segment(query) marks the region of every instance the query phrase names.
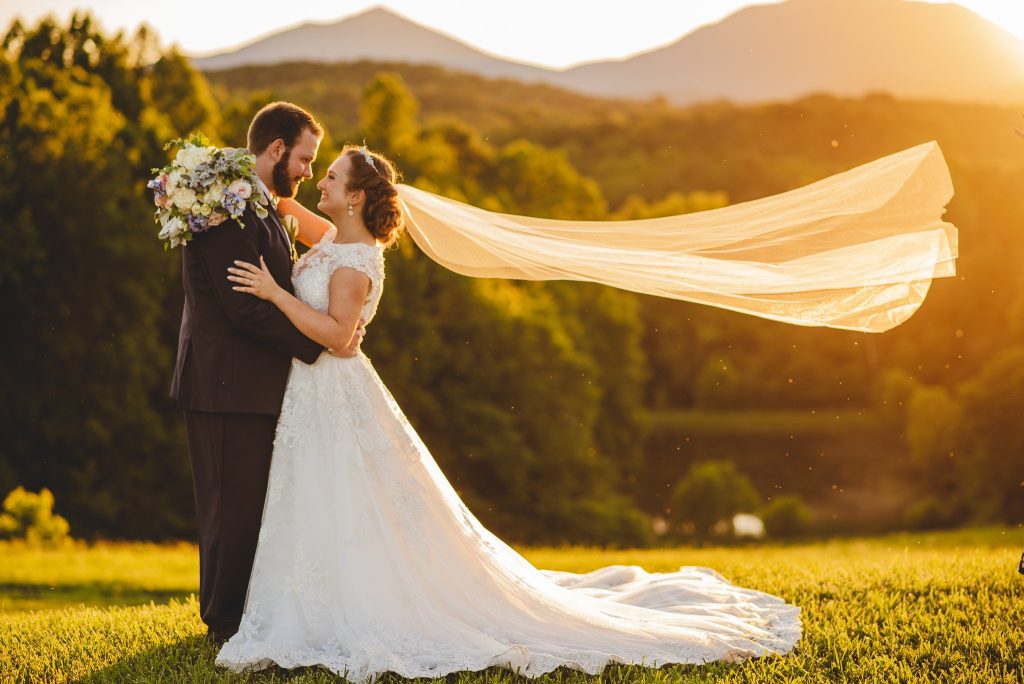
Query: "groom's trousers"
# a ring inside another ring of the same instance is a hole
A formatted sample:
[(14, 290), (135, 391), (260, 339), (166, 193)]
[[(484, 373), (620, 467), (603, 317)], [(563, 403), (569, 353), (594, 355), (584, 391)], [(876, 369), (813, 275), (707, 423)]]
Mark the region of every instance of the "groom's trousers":
[(240, 623), (257, 544), (269, 474), (277, 417), (272, 415), (217, 413), (185, 410), (185, 417), (193, 480), (198, 525), (200, 558), (200, 616), (211, 632), (227, 637), (235, 633)]

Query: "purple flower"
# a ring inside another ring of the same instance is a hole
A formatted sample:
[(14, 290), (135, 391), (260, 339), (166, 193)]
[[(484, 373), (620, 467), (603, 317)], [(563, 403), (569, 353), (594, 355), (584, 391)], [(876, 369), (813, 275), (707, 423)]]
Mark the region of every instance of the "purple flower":
[(206, 231), (209, 227), (208, 220), (206, 217), (194, 215), (190, 213), (187, 217), (189, 228), (193, 233), (198, 233)]
[(246, 204), (245, 200), (238, 196), (232, 193), (225, 193), (224, 197), (222, 201), (222, 205), (234, 219), (236, 218), (244, 212)]

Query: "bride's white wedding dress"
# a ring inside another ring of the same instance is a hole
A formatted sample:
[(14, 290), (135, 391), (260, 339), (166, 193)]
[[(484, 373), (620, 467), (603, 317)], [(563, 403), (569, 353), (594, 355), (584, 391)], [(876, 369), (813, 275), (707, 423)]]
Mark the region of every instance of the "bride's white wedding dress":
[[(709, 567), (683, 567), (672, 573), (649, 573), (636, 566), (611, 566), (584, 574), (539, 570), (486, 529), (461, 501), (363, 353), (346, 360), (325, 353), (311, 366), (293, 362), (277, 430), (261, 531), (240, 630), (221, 649), (215, 662), (233, 670), (320, 665), (361, 683), (389, 670), (406, 677), (442, 676), (450, 672), (504, 666), (533, 677), (565, 665), (594, 675), (611, 662), (659, 666), (669, 663), (700, 663), (790, 652), (801, 635), (799, 609), (772, 595), (735, 586)], [(383, 249), (377, 245), (335, 244), (332, 230), (294, 266), (293, 278), (297, 297), (321, 311), (327, 311), (329, 274), (345, 266), (366, 273), (373, 283), (362, 314), (369, 322), (378, 306), (384, 277)]]

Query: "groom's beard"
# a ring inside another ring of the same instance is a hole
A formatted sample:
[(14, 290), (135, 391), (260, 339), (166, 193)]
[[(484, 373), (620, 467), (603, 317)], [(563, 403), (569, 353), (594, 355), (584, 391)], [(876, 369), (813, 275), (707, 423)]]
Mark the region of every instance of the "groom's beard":
[(279, 198), (293, 198), (297, 192), (297, 188), (302, 179), (291, 177), (288, 172), (291, 149), (287, 148), (281, 159), (276, 163), (272, 169), (272, 179), (274, 194)]

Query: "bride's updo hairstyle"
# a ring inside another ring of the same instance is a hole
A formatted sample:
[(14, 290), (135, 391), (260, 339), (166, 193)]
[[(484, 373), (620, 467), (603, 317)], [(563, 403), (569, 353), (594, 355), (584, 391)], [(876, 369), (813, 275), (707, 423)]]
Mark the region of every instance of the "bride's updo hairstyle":
[(366, 226), (378, 241), (387, 246), (391, 245), (398, 239), (404, 221), (395, 184), (399, 181), (398, 173), (393, 164), (383, 156), (364, 147), (349, 144), (344, 146), (339, 156), (348, 156), (350, 160), (349, 175), (347, 185), (348, 191), (362, 189), (366, 195), (362, 211), (363, 219)]

